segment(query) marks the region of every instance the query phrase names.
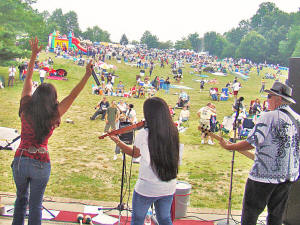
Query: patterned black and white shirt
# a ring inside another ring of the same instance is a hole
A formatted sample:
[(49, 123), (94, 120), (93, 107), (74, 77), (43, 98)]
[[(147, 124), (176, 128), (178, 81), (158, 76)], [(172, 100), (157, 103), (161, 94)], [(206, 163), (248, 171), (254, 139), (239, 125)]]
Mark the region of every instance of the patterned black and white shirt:
[(287, 105), (283, 105), (273, 111), (263, 113), (259, 118), (255, 126), (250, 133), (247, 140), (252, 146), (256, 147), (255, 158), (253, 166), (248, 177), (252, 180), (265, 183), (279, 183), (287, 181), (295, 181), (299, 175), (299, 138), (296, 127), (287, 114), (279, 110), (281, 108), (290, 112), (298, 122), (298, 126), (300, 121), (300, 116), (296, 113)]

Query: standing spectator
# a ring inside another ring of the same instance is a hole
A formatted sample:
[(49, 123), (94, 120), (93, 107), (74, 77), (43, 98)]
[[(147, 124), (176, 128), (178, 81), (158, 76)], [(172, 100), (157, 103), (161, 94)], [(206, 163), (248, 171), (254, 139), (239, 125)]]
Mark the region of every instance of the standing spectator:
[(200, 82), (200, 91), (201, 93), (204, 89), (205, 82), (203, 78), (202, 78)]
[(154, 68), (154, 64), (152, 60), (151, 59), (149, 72), (150, 74), (150, 78), (151, 76)]
[(168, 76), (165, 81), (165, 93), (168, 94), (169, 93), (170, 85), (170, 79)]
[(23, 63), (18, 66), (19, 72), (19, 79), (22, 80), (23, 80), (23, 73), (25, 69), (25, 65)]
[[(249, 155), (254, 161), (253, 165), (247, 180), (244, 194), (241, 224), (256, 225), (259, 214), (263, 212), (266, 205), (268, 209), (267, 224), (278, 225), (282, 225), (283, 216), (291, 187), (292, 182), (296, 181), (299, 176), (299, 136), (297, 124), (300, 120), (300, 116), (287, 105), (295, 103), (292, 97), (292, 88), (279, 82), (275, 82), (270, 90), (266, 90), (268, 93), (269, 111), (262, 114), (258, 119), (254, 127), (249, 134), (247, 140), (241, 141), (237, 143), (230, 143), (222, 139), (219, 143), (224, 149), (234, 151), (242, 151)], [(255, 148), (255, 154), (246, 151)]]
[(9, 70), (8, 88), (10, 85), (10, 83), (12, 87), (14, 82), (16, 71), (16, 69), (13, 64), (9, 69), (8, 72)]
[[(210, 131), (211, 127), (210, 126), (210, 120), (212, 116), (216, 115), (216, 110), (214, 104), (213, 104), (209, 102), (207, 105), (207, 106), (200, 108), (200, 109), (197, 113), (197, 114), (200, 119), (199, 121), (200, 125), (201, 126), (205, 126), (206, 129)], [(208, 139), (208, 144), (212, 145), (214, 144), (212, 141), (210, 136), (209, 136), (204, 132), (202, 132), (201, 139), (202, 137), (201, 144), (205, 144), (207, 139)]]
[(101, 120), (104, 120), (106, 113), (107, 109), (109, 106), (109, 102), (108, 102), (106, 97), (103, 97), (102, 101), (94, 108), (97, 109), (98, 107), (98, 110), (94, 113), (92, 117), (90, 117), (90, 120), (95, 120), (98, 115), (101, 114), (102, 114)]
[(38, 39), (36, 38), (30, 41), (32, 52), (28, 69), (28, 74), (24, 83), (20, 104), (19, 115), (21, 119), (22, 128), (21, 133), (21, 141), (19, 146), (15, 153), (14, 159), (11, 166), (13, 171), (13, 175), (16, 186), (16, 199), (14, 207), (14, 212), (12, 225), (23, 225), (26, 214), (27, 203), (29, 206), (28, 224), (40, 225), (42, 217), (42, 205), (43, 197), (50, 175), (51, 167), (47, 144), (55, 128), (60, 125), (61, 118), (67, 111), (84, 87), (92, 72), (92, 61), (87, 65), (85, 74), (79, 83), (73, 89), (70, 94), (59, 103), (57, 97), (57, 93), (55, 87), (51, 84), (45, 83), (40, 85), (32, 95), (32, 79), (34, 64), (37, 54), (41, 51), (42, 46), (38, 47)]
[(126, 121), (132, 123), (130, 124), (137, 123), (136, 111), (132, 108), (134, 108), (134, 105), (133, 104), (130, 104), (129, 103), (128, 108), (125, 114), (126, 116)]
[(259, 93), (263, 93), (265, 90), (265, 81), (266, 80), (262, 79), (261, 84), (261, 88)]
[(237, 81), (233, 83), (232, 87), (235, 101), (236, 103), (238, 93), (241, 87), (241, 84)]
[(40, 69), (39, 72), (41, 84), (44, 82), (45, 74), (46, 76), (46, 71), (44, 69)]
[(108, 132), (110, 128), (113, 130), (117, 129), (116, 128), (116, 123), (118, 122), (119, 118), (119, 110), (117, 109), (116, 102), (114, 99), (111, 103), (111, 105), (107, 110), (105, 117), (105, 120), (106, 124), (104, 130), (104, 132)]

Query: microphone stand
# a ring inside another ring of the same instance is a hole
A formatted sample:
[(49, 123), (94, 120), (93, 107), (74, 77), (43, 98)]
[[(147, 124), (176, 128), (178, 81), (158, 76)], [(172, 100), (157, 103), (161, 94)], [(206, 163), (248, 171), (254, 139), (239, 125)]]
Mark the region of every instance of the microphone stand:
[[(231, 171), (230, 182), (229, 193), (228, 206), (227, 217), (226, 221), (223, 220), (217, 223), (217, 225), (234, 225), (236, 224), (233, 220), (229, 218), (231, 214), (232, 198), (232, 193), (233, 179), (234, 165), (235, 155), (235, 151), (232, 151)], [(235, 106), (237, 108), (233, 127), (234, 131), (234, 137), (233, 142), (235, 143), (237, 138), (238, 120), (239, 115), (240, 111), (241, 100), (237, 100)]]
[(123, 154), (123, 158), (122, 173), (121, 184), (120, 197), (120, 201), (117, 207), (109, 208), (98, 208), (98, 210), (118, 210), (119, 212), (118, 225), (122, 224), (121, 223), (120, 221), (121, 219), (121, 214), (123, 210), (127, 210), (129, 209), (125, 209), (125, 207), (123, 201), (123, 193), (124, 181), (126, 166), (126, 157), (124, 152)]

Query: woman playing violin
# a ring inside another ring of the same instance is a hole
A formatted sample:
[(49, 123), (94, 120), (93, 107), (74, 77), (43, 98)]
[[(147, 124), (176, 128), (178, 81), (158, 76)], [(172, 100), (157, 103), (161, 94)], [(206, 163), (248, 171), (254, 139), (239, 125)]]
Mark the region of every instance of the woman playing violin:
[(164, 100), (156, 96), (145, 101), (143, 106), (145, 122), (148, 125), (137, 133), (133, 147), (128, 146), (118, 138), (118, 136), (111, 134), (110, 137), (121, 149), (125, 153), (135, 158), (141, 156), (140, 163), (139, 177), (133, 194), (132, 205), (133, 208), (131, 225), (143, 225), (146, 214), (150, 206), (154, 203), (159, 224), (166, 225), (172, 224), (170, 212), (173, 198), (176, 188), (176, 179), (178, 171), (179, 155), (179, 138), (178, 131), (170, 115), (168, 106)]

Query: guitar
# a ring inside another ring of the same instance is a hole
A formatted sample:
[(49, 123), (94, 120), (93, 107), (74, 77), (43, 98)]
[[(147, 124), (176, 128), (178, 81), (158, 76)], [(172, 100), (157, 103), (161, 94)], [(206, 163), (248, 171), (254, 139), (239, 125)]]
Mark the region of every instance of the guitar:
[[(205, 136), (208, 135), (213, 138), (219, 141), (221, 141), (223, 138), (218, 135), (217, 135), (213, 133), (207, 128), (210, 128), (206, 125), (203, 124), (198, 126), (198, 130), (203, 131), (201, 132), (205, 133)], [(255, 156), (256, 155), (252, 152), (248, 150), (242, 151), (235, 150), (238, 152), (241, 154), (242, 154), (250, 159), (254, 160)]]

